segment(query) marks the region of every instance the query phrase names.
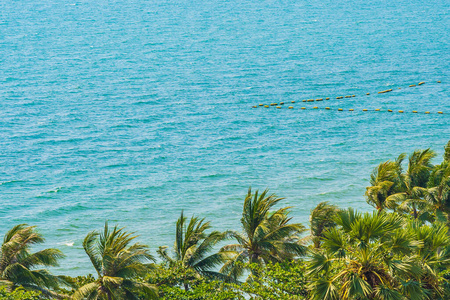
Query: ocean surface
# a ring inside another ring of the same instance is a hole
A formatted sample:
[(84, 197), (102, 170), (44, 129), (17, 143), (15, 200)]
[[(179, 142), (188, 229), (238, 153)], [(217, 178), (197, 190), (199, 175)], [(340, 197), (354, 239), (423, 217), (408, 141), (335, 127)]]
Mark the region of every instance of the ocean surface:
[[(10, 1), (2, 0), (0, 8), (0, 236), (19, 222), (36, 225), (46, 238), (45, 247), (57, 247), (68, 256), (54, 272), (76, 275), (94, 272), (80, 244), (88, 232), (102, 229), (105, 220), (140, 234), (138, 241), (149, 244), (153, 254), (159, 245), (173, 246), (176, 220), (183, 209), (188, 217), (194, 214), (211, 220), (214, 230), (238, 229), (243, 200), (249, 188), (269, 191), (286, 198), (283, 205), (291, 205), (293, 220), (308, 225), (309, 211), (322, 201), (366, 211), (372, 209), (365, 202), (364, 194), (372, 170), (380, 162), (397, 157), (401, 153), (430, 147), (438, 153), (435, 163), (442, 161), (443, 147), (450, 138), (450, 105), (448, 97), (450, 77), (449, 17), (450, 1), (394, 1), (236, 1), (130, 0), (126, 1), (72, 0)], [(285, 102), (281, 109), (258, 105)], [(312, 103), (301, 100), (327, 97), (331, 99)], [(392, 109), (392, 113), (361, 110)], [(391, 93), (377, 94), (385, 89), (393, 89)], [(346, 95), (356, 95), (351, 98), (335, 99)], [(424, 85), (408, 87), (423, 81)]]

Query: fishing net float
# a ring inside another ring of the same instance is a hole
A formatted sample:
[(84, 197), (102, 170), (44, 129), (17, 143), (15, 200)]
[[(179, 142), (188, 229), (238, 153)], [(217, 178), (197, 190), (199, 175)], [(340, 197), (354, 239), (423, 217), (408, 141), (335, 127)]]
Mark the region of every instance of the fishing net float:
[[(323, 98), (310, 99), (312, 98), (308, 99), (301, 100), (301, 102), (319, 102), (324, 100), (329, 100), (332, 98), (328, 97), (325, 98), (321, 97)], [(352, 95), (338, 96), (337, 95), (336, 99), (352, 98), (357, 96), (353, 94)], [(392, 92), (395, 90), (393, 89), (386, 89), (388, 90), (384, 90), (377, 92), (378, 95), (387, 93)], [(407, 87), (414, 87), (422, 85), (426, 83), (423, 81), (416, 84), (412, 84)], [(284, 101), (279, 103), (271, 103), (270, 106), (284, 105)], [(251, 107), (256, 108), (259, 106), (263, 106), (266, 104), (261, 104), (253, 106)], [(366, 95), (371, 95), (371, 93), (367, 91)], [(437, 81), (437, 83), (441, 83), (441, 81)], [(295, 103), (295, 101), (291, 101), (291, 103)], [(397, 88), (401, 90), (401, 87)]]
[[(315, 106), (311, 108), (303, 107), (299, 108), (302, 110), (315, 110), (340, 111), (344, 111), (355, 112), (359, 111), (366, 112), (379, 112), (398, 113), (402, 113), (409, 114), (407, 113), (416, 114), (437, 114), (441, 115), (445, 114), (450, 115), (450, 114), (446, 113), (442, 111), (433, 112), (429, 111), (415, 111), (417, 110), (409, 111), (402, 110), (382, 109), (379, 108), (375, 109), (359, 109), (359, 110), (351, 108), (349, 109), (337, 108), (325, 107), (323, 108)], [(282, 109), (284, 107), (280, 106), (277, 106), (274, 108), (278, 109)], [(289, 105), (288, 109), (294, 109), (294, 107)], [(266, 108), (269, 108), (269, 105), (265, 105)], [(257, 106), (253, 106), (254, 108)]]
[[(270, 103), (270, 105), (259, 103), (261, 104), (252, 106), (252, 108), (264, 107), (265, 108), (275, 107), (277, 109), (281, 109), (286, 102), (275, 103)], [(434, 114), (429, 111), (425, 111), (421, 112), (415, 110), (411, 111), (399, 110), (395, 112), (402, 113), (425, 114)], [(395, 111), (391, 109), (376, 109), (362, 109), (363, 112), (393, 112)], [(300, 102), (320, 102), (326, 100), (330, 100), (330, 96), (325, 98), (309, 99), (305, 99)], [(336, 99), (352, 98), (357, 96), (355, 95), (348, 95), (344, 96), (337, 96)], [(423, 85), (426, 82), (422, 81), (417, 84), (412, 84), (407, 87), (414, 87)], [(378, 94), (383, 94), (388, 93), (393, 91), (393, 89), (386, 89), (388, 90), (379, 91)], [(321, 108), (315, 106), (311, 109), (313, 109), (336, 110), (329, 107)], [(435, 114), (444, 114), (444, 111), (437, 111)], [(344, 111), (344, 108), (338, 108), (337, 111)], [(289, 106), (288, 109), (294, 109), (294, 106)], [(351, 108), (347, 111), (355, 111), (355, 109)], [(301, 107), (302, 110), (306, 110), (306, 107)], [(291, 101), (291, 103), (296, 103), (296, 101)], [(441, 83), (441, 81), (437, 81), (437, 83)], [(366, 95), (370, 95), (370, 93), (366, 93)], [(401, 89), (400, 87), (397, 89)]]

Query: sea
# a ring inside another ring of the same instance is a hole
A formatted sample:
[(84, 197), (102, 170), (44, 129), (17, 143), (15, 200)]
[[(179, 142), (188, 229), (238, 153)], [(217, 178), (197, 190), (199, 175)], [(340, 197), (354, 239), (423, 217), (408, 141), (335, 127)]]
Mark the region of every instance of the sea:
[(239, 229), (243, 202), (248, 190), (265, 190), (285, 198), (279, 206), (291, 206), (292, 221), (308, 225), (310, 211), (320, 202), (327, 201), (342, 208), (352, 207), (361, 211), (372, 211), (364, 196), (372, 171), (379, 163), (418, 149), (432, 148), (438, 154), (433, 163), (441, 163), (445, 145), (450, 139), (450, 118), (449, 87), (450, 77), (449, 16), (450, 2), (406, 0), (391, 1), (267, 0), (256, 1), (238, 0), (160, 0), (156, 1), (134, 0), (0, 0), (0, 237), (16, 224), (35, 225), (47, 240), (31, 249), (58, 248), (66, 255), (54, 273), (76, 276), (95, 272), (82, 248), (83, 238), (92, 230), (101, 230), (106, 222), (136, 233), (138, 242), (148, 244), (154, 256), (159, 246), (173, 246), (176, 220), (183, 210), (187, 217), (197, 216), (211, 222), (213, 230)]

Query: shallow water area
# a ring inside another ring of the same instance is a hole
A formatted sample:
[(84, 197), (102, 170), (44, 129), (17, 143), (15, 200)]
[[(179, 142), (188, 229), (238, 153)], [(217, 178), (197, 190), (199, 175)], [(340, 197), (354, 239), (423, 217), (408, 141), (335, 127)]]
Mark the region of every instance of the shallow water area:
[[(56, 272), (79, 276), (93, 271), (80, 243), (90, 230), (100, 230), (106, 220), (140, 234), (139, 241), (149, 244), (154, 255), (158, 246), (173, 244), (176, 220), (183, 209), (187, 215), (197, 214), (211, 221), (215, 230), (238, 229), (242, 203), (248, 188), (269, 190), (285, 198), (284, 204), (292, 206), (293, 220), (307, 224), (310, 210), (321, 201), (329, 201), (343, 207), (371, 210), (363, 197), (372, 169), (380, 162), (417, 149), (430, 147), (439, 153), (436, 163), (441, 161), (444, 146), (450, 138), (449, 69), (449, 3), (442, 1), (423, 2), (402, 0), (390, 3), (354, 0), (343, 3), (328, 1), (156, 1), (64, 1), (44, 0), (40, 2), (17, 1), (0, 4), (0, 145), (0, 228), (4, 231), (19, 223), (36, 224), (47, 239), (45, 247), (58, 247), (68, 256)], [(284, 102), (282, 109), (251, 106)], [(394, 113), (361, 111), (375, 108), (392, 109)], [(398, 110), (432, 112), (428, 114), (397, 113)], [(326, 98), (323, 102), (303, 103), (303, 99)], [(393, 89), (391, 93), (377, 94), (385, 89)], [(334, 108), (313, 110), (313, 106)], [(356, 95), (351, 98), (335, 99), (346, 95)], [(423, 80), (425, 84), (409, 88)]]

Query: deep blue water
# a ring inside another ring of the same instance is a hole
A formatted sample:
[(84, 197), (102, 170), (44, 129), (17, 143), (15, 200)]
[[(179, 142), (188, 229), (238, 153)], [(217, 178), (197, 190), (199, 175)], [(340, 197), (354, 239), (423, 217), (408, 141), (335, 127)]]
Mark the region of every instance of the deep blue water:
[[(242, 203), (248, 188), (269, 189), (285, 199), (284, 204), (293, 206), (292, 215), (295, 221), (307, 224), (310, 210), (321, 201), (329, 201), (340, 206), (369, 210), (363, 195), (372, 169), (380, 162), (417, 149), (431, 147), (440, 155), (435, 162), (440, 163), (444, 145), (450, 140), (449, 65), (449, 2), (445, 1), (328, 1), (146, 1), (140, 0), (118, 1), (27, 1), (0, 1), (0, 228), (3, 233), (17, 223), (36, 224), (47, 239), (45, 247), (56, 247), (68, 254), (59, 271), (75, 275), (93, 272), (80, 244), (89, 231), (102, 228), (105, 220), (139, 233), (141, 242), (149, 243), (154, 253), (158, 245), (173, 245), (175, 221), (183, 208), (187, 215), (197, 214), (213, 222), (214, 229), (238, 229)], [(251, 108), (254, 104), (296, 101), (293, 109)], [(433, 114), (362, 112), (362, 108), (429, 111)], [(298, 103), (302, 99), (330, 98), (317, 103)], [(333, 107), (331, 111), (310, 109), (315, 105)], [(395, 91), (380, 95), (376, 92), (390, 88)], [(334, 99), (338, 96), (355, 94), (354, 98)], [(427, 83), (413, 88), (407, 87), (422, 81)]]

